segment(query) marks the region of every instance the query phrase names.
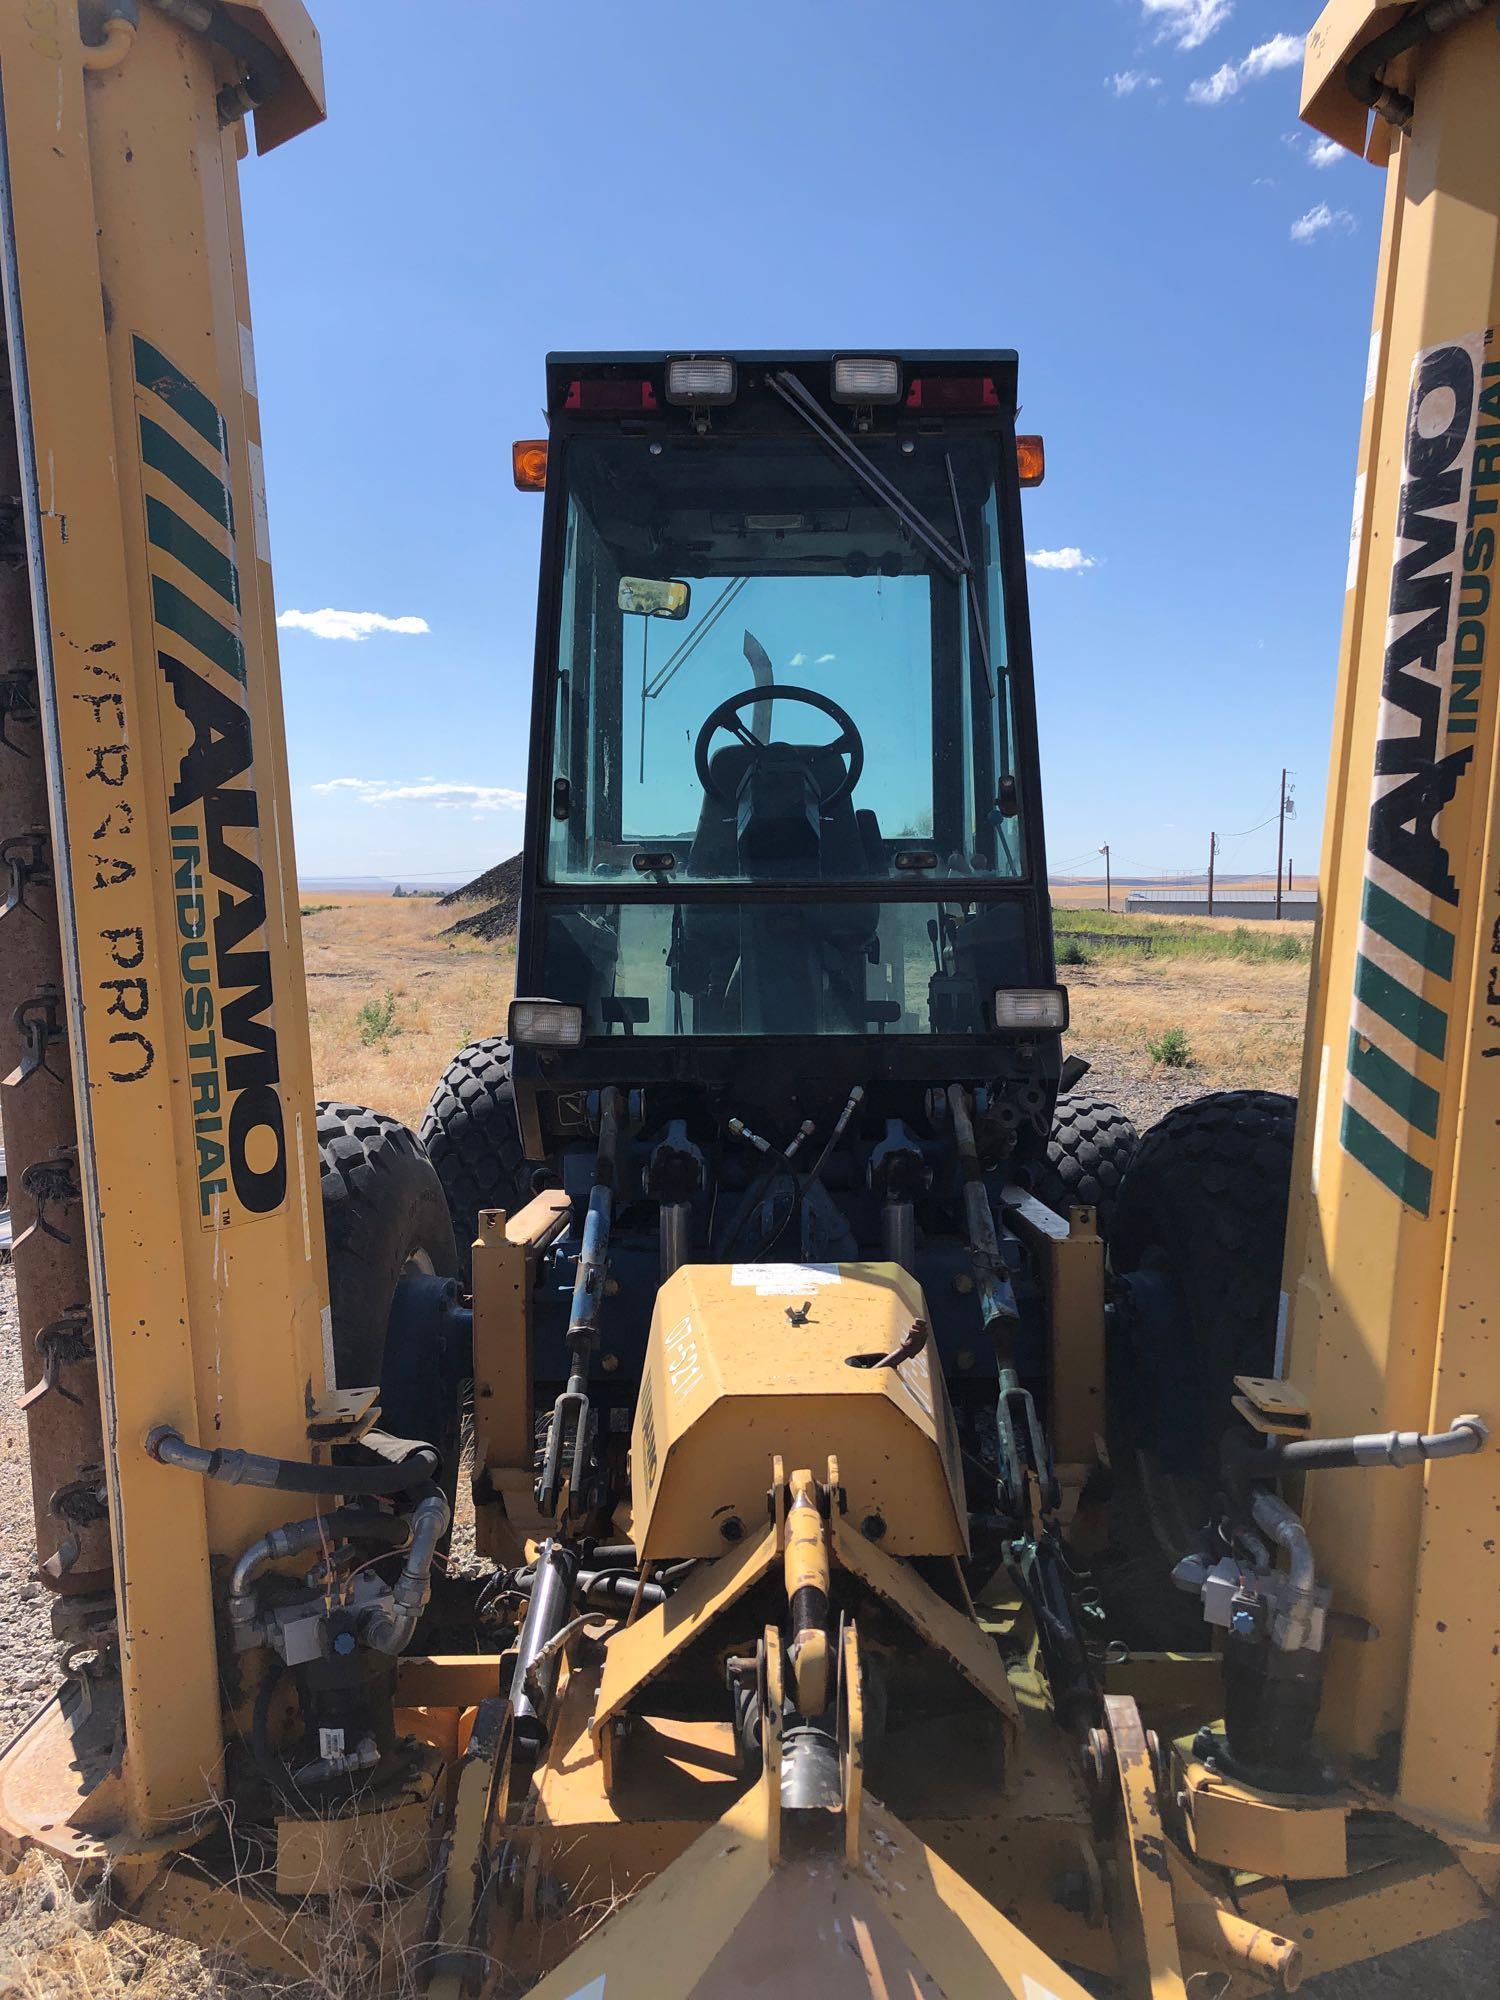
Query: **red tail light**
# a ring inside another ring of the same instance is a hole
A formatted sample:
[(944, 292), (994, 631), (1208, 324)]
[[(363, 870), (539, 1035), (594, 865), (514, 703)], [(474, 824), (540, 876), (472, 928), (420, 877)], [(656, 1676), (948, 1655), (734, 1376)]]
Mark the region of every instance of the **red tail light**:
[(587, 414), (626, 414), (657, 410), (658, 406), (654, 385), (647, 379), (593, 379), (575, 378), (570, 382), (564, 406), (566, 411)]
[(906, 407), (929, 410), (936, 413), (999, 410), (1000, 404), (993, 379), (987, 376), (943, 376), (917, 377), (910, 385), (905, 400)]

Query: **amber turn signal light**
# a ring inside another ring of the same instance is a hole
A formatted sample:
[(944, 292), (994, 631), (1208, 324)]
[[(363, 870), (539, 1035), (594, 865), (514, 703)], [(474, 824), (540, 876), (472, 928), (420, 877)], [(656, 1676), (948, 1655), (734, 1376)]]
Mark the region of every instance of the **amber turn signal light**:
[(522, 491), (540, 491), (545, 490), (548, 458), (548, 444), (546, 440), (514, 441), (512, 449), (514, 483)]
[(1017, 460), (1021, 487), (1033, 487), (1042, 484), (1045, 476), (1045, 453), (1043, 437), (1036, 435), (1017, 436), (1016, 442)]

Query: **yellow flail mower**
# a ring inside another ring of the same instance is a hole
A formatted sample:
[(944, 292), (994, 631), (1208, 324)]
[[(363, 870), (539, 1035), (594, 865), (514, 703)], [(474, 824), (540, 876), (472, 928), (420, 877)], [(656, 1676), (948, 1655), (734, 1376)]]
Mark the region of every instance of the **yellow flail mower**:
[(518, 984), (506, 1029), (456, 1056), (417, 1135), (373, 1111), (313, 1102), (238, 172), (324, 115), (318, 36), (297, 0), (32, 0), (0, 9), (0, 229), (8, 385), (0, 404), (0, 633), (0, 1075), (39, 1557), (63, 1669), (59, 1689), (0, 1756), (0, 1844), (57, 1858), (81, 1898), (297, 1977), (352, 1949), (354, 1989), (600, 2000), (765, 1993), (1037, 1999), (1272, 1991), (1482, 1916), (1500, 1878), (1496, 1399), (1500, 967), (1496, 680), (1487, 658), (1500, 458), (1496, 301), (1500, 39), (1488, 0), (1335, 1), (1308, 38), (1305, 117), (1388, 171), (1302, 1102), (1246, 1091), (1183, 1105), (1145, 1135), (1085, 1089), (1053, 960), (1020, 510), (1043, 447), (1017, 431), (1017, 356), (1006, 350), (564, 353), (546, 363), (547, 437), (516, 445), (515, 483), (544, 497)]

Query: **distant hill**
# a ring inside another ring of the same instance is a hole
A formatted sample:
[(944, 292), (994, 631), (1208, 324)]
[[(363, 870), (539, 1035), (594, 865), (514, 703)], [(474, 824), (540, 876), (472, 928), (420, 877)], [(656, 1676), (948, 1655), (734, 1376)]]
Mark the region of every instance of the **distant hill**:
[(300, 892), (325, 891), (348, 893), (393, 894), (399, 885), (407, 894), (440, 895), (454, 888), (457, 878), (420, 878), (389, 876), (317, 876), (299, 875), (298, 884)]

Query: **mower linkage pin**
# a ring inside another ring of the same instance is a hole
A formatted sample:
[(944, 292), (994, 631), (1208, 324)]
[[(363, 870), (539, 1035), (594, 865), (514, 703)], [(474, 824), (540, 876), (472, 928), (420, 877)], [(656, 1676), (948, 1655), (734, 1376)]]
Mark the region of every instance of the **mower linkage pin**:
[(49, 887), (53, 880), (47, 857), (45, 837), (41, 829), (35, 828), (0, 842), (0, 865), (8, 872), (9, 884), (4, 902), (0, 904), (0, 922), (19, 906), (35, 919), (41, 921), (41, 913), (32, 907), (26, 898), (26, 890), (33, 884), (39, 887)]
[(80, 1405), (82, 1399), (59, 1381), (62, 1366), (94, 1360), (92, 1315), (87, 1305), (77, 1305), (40, 1329), (34, 1339), (43, 1361), (43, 1375), (20, 1399), (18, 1408), (25, 1411), (54, 1389), (67, 1400)]
[(38, 1232), (66, 1245), (72, 1242), (72, 1236), (48, 1220), (48, 1207), (73, 1205), (81, 1200), (76, 1167), (76, 1149), (69, 1148), (57, 1156), (34, 1163), (21, 1175), (21, 1186), (35, 1201), (34, 1221), (13, 1241), (12, 1254)]
[(43, 1068), (59, 1082), (66, 1081), (48, 1062), (47, 1053), (53, 1043), (64, 1037), (57, 1013), (58, 990), (48, 986), (24, 1000), (14, 1011), (12, 1019), (22, 1038), (21, 1058), (16, 1068), (0, 1082), (5, 1087), (18, 1087)]
[(40, 719), (40, 712), (37, 681), (34, 670), (28, 667), (0, 674), (0, 745), (23, 757), (30, 756), (9, 734), (9, 724), (13, 719), (25, 727), (35, 727)]

